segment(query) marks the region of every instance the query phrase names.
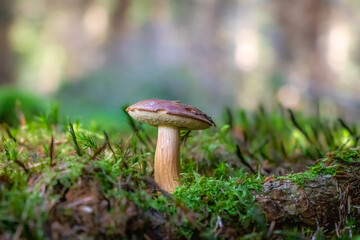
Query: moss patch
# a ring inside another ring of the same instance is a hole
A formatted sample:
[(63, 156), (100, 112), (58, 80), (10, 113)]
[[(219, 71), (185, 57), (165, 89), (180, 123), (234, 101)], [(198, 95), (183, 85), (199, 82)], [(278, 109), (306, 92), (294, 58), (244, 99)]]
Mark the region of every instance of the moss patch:
[(325, 159), (318, 163), (314, 166), (308, 167), (308, 170), (300, 173), (294, 173), (283, 176), (277, 177), (280, 179), (287, 179), (292, 181), (300, 185), (304, 185), (307, 181), (312, 181), (316, 179), (320, 175), (335, 175), (337, 172), (337, 167), (335, 166), (327, 166), (326, 168), (327, 162), (326, 164), (327, 159)]
[[(104, 238), (199, 239), (231, 238), (258, 239), (266, 237), (269, 226), (254, 200), (254, 193), (261, 191), (263, 178), (269, 176), (303, 171), (305, 165), (312, 166), (302, 173), (289, 174), (283, 177), (300, 184), (310, 181), (322, 174), (336, 174), (342, 164), (325, 154), (332, 151), (334, 156), (349, 162), (357, 162), (360, 150), (352, 146), (357, 142), (340, 123), (308, 118), (294, 113), (290, 116), (283, 110), (279, 113), (269, 113), (262, 109), (255, 113), (228, 110), (224, 126), (205, 131), (182, 134), (181, 159), (183, 174), (181, 179), (183, 183), (173, 195), (163, 195), (159, 193), (153, 180), (153, 161), (157, 132), (129, 119), (131, 135), (85, 129), (80, 122), (59, 122), (58, 107), (54, 108), (48, 112), (28, 121), (20, 127), (10, 128), (6, 125), (0, 126), (0, 238), (17, 234), (24, 239)], [(298, 237), (309, 234), (302, 230), (282, 229)], [(355, 234), (357, 225), (353, 223), (351, 232)]]

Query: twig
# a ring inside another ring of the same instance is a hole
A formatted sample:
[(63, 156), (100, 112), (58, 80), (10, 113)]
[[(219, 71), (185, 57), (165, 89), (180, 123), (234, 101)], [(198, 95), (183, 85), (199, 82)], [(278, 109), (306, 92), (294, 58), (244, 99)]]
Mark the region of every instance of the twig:
[(12, 160), (17, 164), (18, 164), (28, 175), (29, 171), (22, 162), (16, 159)]
[(138, 179), (143, 181), (147, 182), (147, 183), (152, 185), (162, 193), (162, 195), (168, 199), (173, 200), (173, 199), (172, 195), (167, 192), (160, 187), (153, 179), (146, 177), (138, 177)]
[(273, 233), (274, 227), (275, 229), (276, 222), (274, 221), (272, 221), (269, 227), (266, 237), (267, 238), (269, 239)]

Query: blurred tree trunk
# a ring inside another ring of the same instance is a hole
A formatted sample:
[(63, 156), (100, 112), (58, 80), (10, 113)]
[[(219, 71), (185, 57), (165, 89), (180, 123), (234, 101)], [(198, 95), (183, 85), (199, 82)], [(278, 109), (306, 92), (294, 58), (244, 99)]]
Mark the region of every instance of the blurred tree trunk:
[(130, 61), (127, 56), (128, 52), (128, 48), (129, 44), (126, 39), (126, 35), (130, 31), (128, 28), (128, 11), (132, 3), (132, 0), (118, 0), (114, 6), (113, 12), (109, 16), (109, 25), (107, 41), (107, 45), (108, 65), (113, 65), (116, 69), (119, 64), (122, 65), (129, 61)]
[(122, 38), (123, 34), (127, 33), (126, 32), (127, 20), (127, 13), (130, 6), (132, 2), (132, 0), (118, 0), (120, 1), (116, 1), (116, 3), (114, 11), (110, 19), (110, 26), (111, 24), (110, 30), (110, 34), (109, 38), (112, 42), (114, 39), (118, 40)]
[(200, 0), (195, 0), (191, 12), (191, 18), (192, 22), (190, 22), (190, 36), (192, 47), (192, 53), (189, 66), (194, 68), (194, 72), (198, 74), (197, 78), (201, 81), (204, 89), (211, 94), (211, 99), (215, 102), (221, 102), (226, 94), (222, 94), (226, 91), (222, 86), (223, 73), (225, 66), (223, 60), (226, 54), (223, 50), (221, 44), (221, 33), (224, 22), (224, 16), (226, 16), (226, 11), (232, 3), (232, 1), (211, 0), (204, 1)]
[(328, 1), (322, 0), (312, 1), (314, 0), (303, 0), (299, 1), (293, 0), (279, 0), (272, 2), (273, 16), (279, 26), (280, 36), (277, 40), (278, 64), (277, 69), (280, 69), (287, 79), (293, 76), (300, 78), (304, 81), (309, 81), (312, 97), (316, 99), (322, 94), (330, 92), (332, 79), (332, 71), (327, 62), (325, 48), (320, 40), (330, 16), (330, 7)]
[(9, 84), (14, 83), (13, 62), (13, 57), (12, 50), (10, 44), (9, 37), (9, 33), (11, 25), (13, 18), (12, 12), (13, 6), (13, 0), (1, 0), (0, 3), (0, 54), (1, 58), (0, 65), (0, 85)]

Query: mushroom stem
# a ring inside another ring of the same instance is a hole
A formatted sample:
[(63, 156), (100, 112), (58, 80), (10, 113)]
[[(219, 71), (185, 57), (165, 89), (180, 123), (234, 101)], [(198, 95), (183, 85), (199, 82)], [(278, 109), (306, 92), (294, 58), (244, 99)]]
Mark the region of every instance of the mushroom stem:
[(171, 193), (175, 191), (176, 186), (180, 185), (178, 179), (180, 176), (180, 132), (179, 128), (175, 127), (165, 126), (158, 126), (158, 136), (156, 150), (155, 154), (154, 169), (155, 180), (159, 185), (164, 190)]

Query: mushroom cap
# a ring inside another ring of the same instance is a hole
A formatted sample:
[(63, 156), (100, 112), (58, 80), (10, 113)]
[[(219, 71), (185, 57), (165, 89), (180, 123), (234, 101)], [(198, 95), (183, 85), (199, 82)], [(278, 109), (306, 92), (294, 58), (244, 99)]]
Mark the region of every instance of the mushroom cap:
[(153, 126), (170, 126), (177, 127), (181, 129), (195, 130), (200, 129), (205, 129), (211, 126), (216, 126), (212, 119), (204, 113), (198, 109), (189, 105), (181, 103), (178, 101), (171, 101), (156, 99), (151, 99), (147, 100), (144, 100), (130, 106), (126, 110), (130, 116), (139, 121), (147, 124)]

